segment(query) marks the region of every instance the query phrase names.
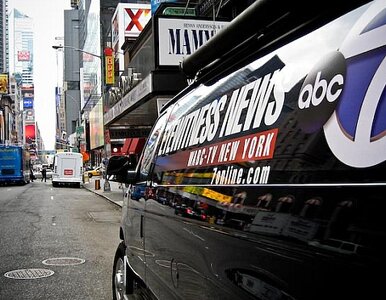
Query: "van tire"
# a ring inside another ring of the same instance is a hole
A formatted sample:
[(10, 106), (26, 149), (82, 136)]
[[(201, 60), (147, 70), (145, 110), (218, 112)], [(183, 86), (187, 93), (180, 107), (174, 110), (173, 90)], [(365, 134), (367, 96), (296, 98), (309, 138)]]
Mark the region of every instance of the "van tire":
[(113, 300), (121, 300), (125, 299), (134, 300), (138, 300), (153, 299), (153, 297), (146, 296), (147, 292), (144, 292), (144, 285), (142, 281), (136, 277), (128, 264), (126, 267), (126, 274), (124, 274), (125, 270), (125, 265), (124, 259), (126, 251), (126, 247), (123, 240), (119, 245), (116, 251), (114, 259), (112, 278), (112, 282)]
[(88, 173), (88, 177), (91, 178), (93, 177), (92, 173)]
[[(125, 295), (127, 294), (127, 271), (125, 275), (124, 272), (125, 268), (124, 263), (124, 258), (126, 247), (123, 241), (119, 244), (119, 245), (116, 251), (114, 259), (112, 278), (112, 280), (113, 300), (123, 300)], [(124, 282), (124, 281), (126, 277), (126, 282)]]

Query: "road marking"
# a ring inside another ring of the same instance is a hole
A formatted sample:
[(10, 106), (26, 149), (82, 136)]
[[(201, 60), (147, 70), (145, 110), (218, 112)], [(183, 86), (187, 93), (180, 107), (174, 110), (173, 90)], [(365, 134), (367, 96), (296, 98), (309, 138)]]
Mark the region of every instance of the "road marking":
[(201, 241), (205, 241), (205, 239), (196, 234), (192, 231), (184, 227), (183, 226), (183, 230), (187, 231), (189, 233), (195, 237), (201, 240)]

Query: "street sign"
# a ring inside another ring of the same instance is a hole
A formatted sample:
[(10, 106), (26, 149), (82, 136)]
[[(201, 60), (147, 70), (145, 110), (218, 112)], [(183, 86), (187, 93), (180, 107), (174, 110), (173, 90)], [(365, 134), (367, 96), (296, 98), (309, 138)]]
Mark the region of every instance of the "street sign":
[(171, 15), (188, 16), (196, 16), (196, 13), (194, 8), (173, 7), (172, 7), (168, 7), (164, 9), (163, 14), (164, 15)]
[(76, 134), (79, 135), (80, 135), (84, 133), (84, 127), (82, 126), (77, 126), (76, 129)]

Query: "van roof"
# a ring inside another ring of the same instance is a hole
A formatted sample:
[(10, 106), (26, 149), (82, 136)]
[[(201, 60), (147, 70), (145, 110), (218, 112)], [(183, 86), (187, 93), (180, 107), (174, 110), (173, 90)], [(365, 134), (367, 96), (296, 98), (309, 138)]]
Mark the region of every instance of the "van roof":
[[(195, 79), (192, 83), (174, 97), (161, 108), (162, 112), (184, 95), (202, 83), (208, 84), (217, 78), (223, 77), (244, 65), (259, 56), (263, 56), (288, 41), (306, 34), (357, 6), (369, 2), (364, 0), (342, 1), (317, 1), (311, 6), (304, 6), (304, 1), (299, 0), (282, 2), (279, 6), (276, 0), (256, 1), (229, 23), (227, 27), (220, 31), (207, 42), (180, 63), (180, 68), (188, 79)], [(335, 9), (330, 9), (329, 2), (333, 5)], [(251, 49), (258, 49), (257, 52), (251, 53)]]

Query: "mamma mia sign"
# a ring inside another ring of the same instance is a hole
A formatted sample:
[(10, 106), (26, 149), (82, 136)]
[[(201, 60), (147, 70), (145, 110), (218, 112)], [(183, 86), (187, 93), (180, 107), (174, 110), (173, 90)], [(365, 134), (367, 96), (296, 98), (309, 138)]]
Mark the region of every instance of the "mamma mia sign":
[(159, 48), (158, 55), (158, 64), (161, 66), (179, 65), (182, 60), (194, 52), (218, 32), (229, 24), (229, 22), (224, 22), (209, 20), (183, 19), (168, 18), (158, 18), (158, 44)]

